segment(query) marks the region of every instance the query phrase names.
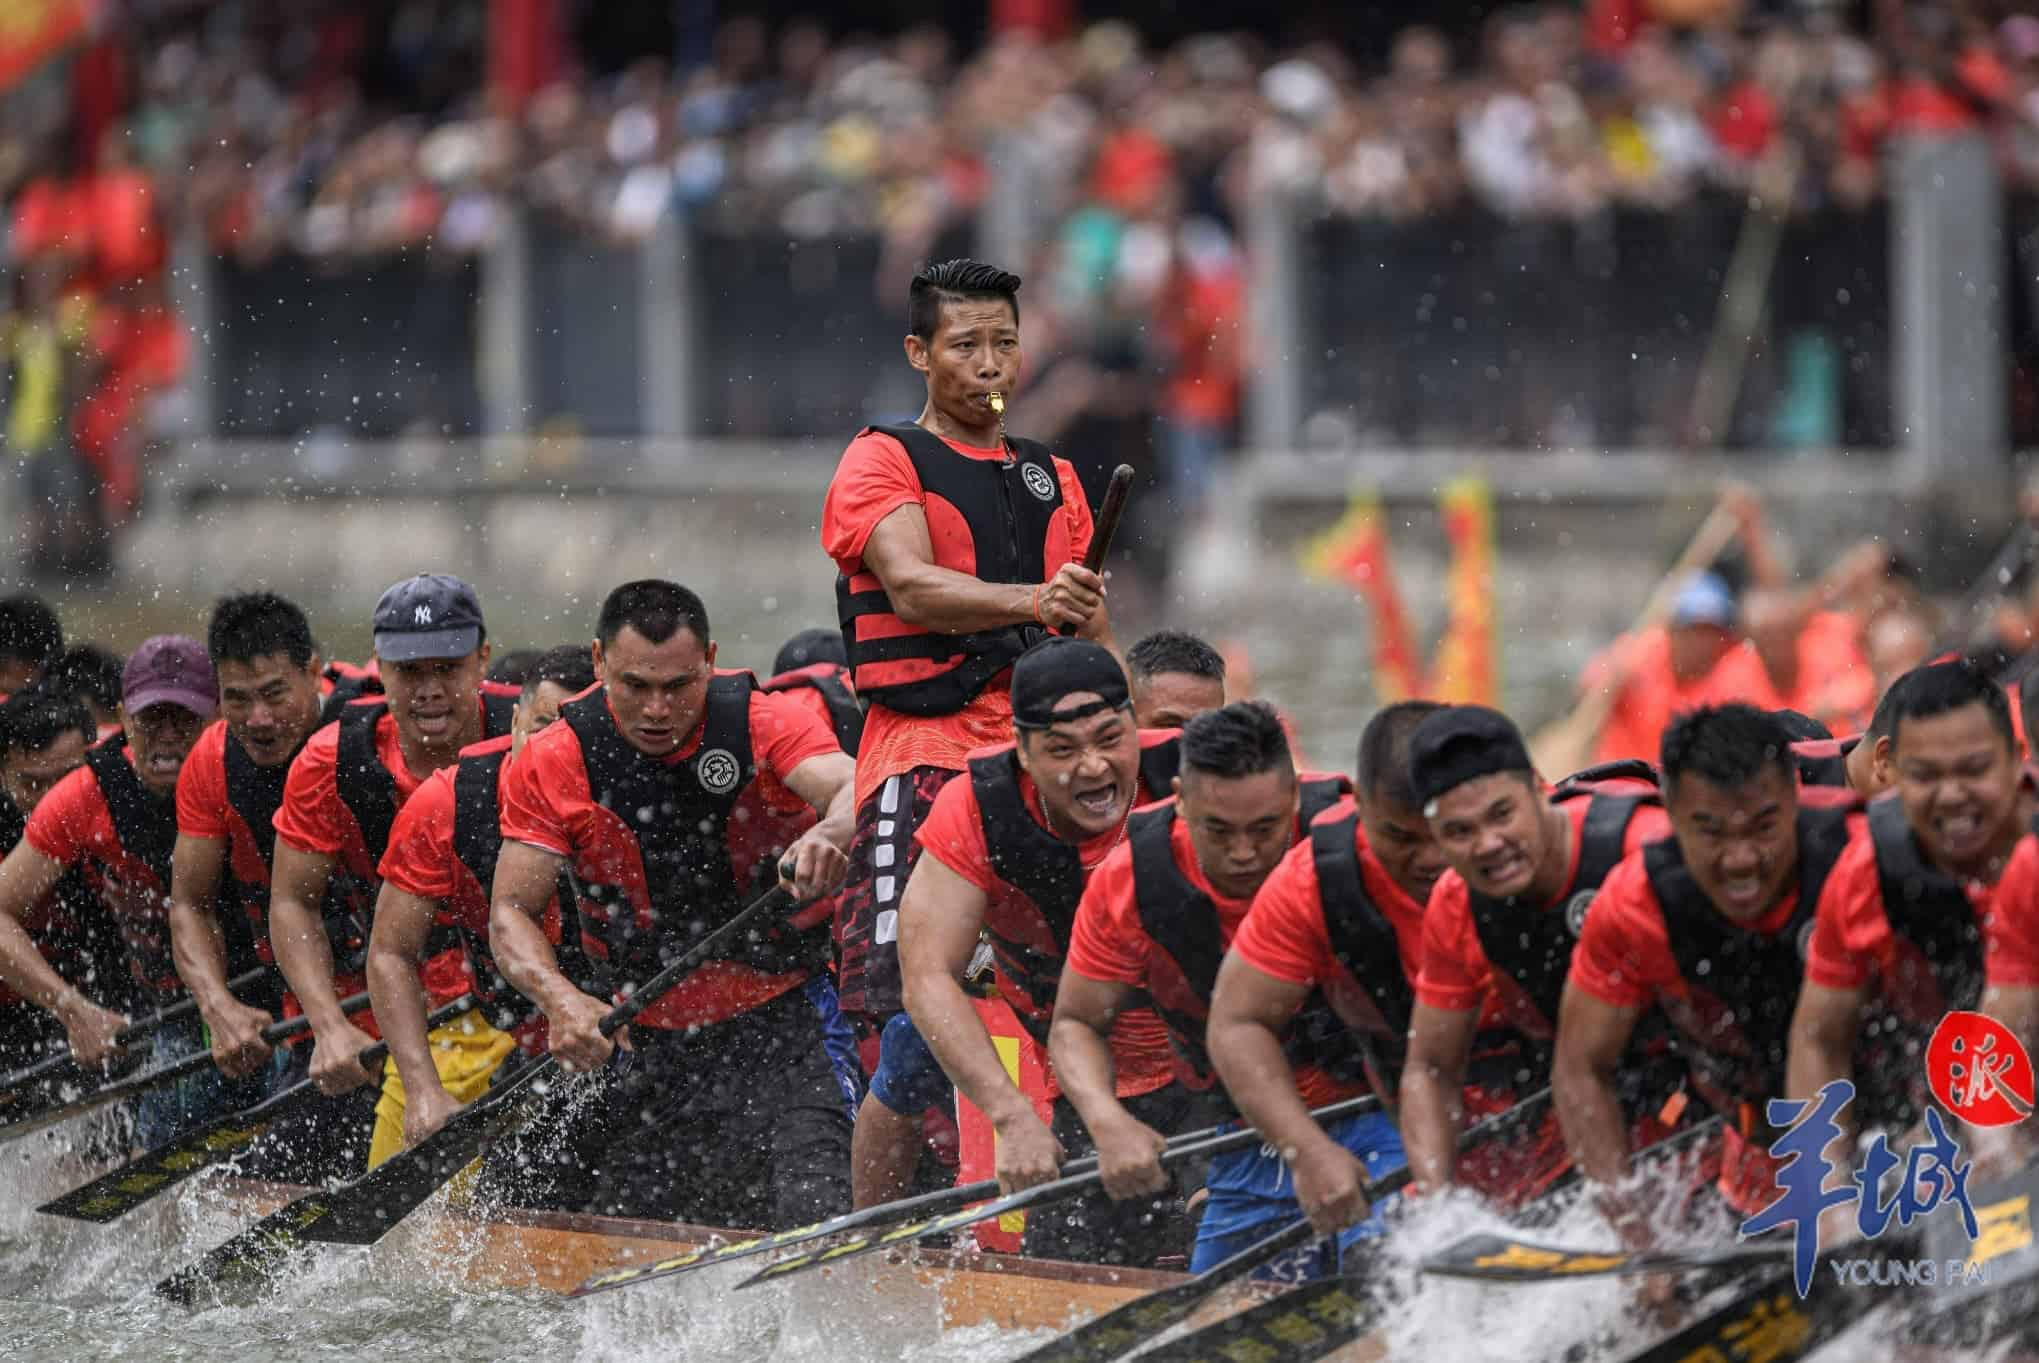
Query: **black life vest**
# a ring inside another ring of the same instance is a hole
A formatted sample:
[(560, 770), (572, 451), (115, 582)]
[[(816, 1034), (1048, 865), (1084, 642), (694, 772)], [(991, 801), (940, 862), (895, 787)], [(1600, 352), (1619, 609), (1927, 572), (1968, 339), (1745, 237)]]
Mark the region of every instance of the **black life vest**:
[(994, 898), (985, 925), (1003, 981), (1026, 1002), (1013, 1011), (1038, 1044), (1046, 1046), (1049, 1020), (1074, 918), (1087, 876), (1077, 847), (1058, 838), (1029, 814), (1022, 797), (1016, 749), (970, 758), (969, 771), (992, 869), (1021, 894), (1035, 919), (1045, 925), (1056, 948), (1052, 957), (1021, 941), (1023, 924), (1007, 920), (1009, 914), (1030, 912)]
[(859, 749), (864, 719), (863, 712), (845, 679), (850, 675), (846, 669), (836, 669), (826, 663), (809, 668), (797, 669), (774, 677), (762, 684), (761, 689), (768, 692), (782, 692), (802, 688), (812, 688), (821, 696), (827, 708), (832, 728), (843, 751), (854, 756)]
[[(741, 892), (753, 884), (750, 867), (740, 877), (732, 862), (727, 836), (734, 809), (758, 774), (750, 738), (750, 703), (756, 679), (745, 672), (714, 676), (709, 683), (697, 750), (691, 759), (672, 764), (639, 752), (627, 743), (611, 716), (604, 686), (562, 707), (561, 716), (577, 736), (592, 798), (622, 821), (637, 842), (649, 909), (638, 914), (626, 887), (574, 877), (584, 942), (606, 965), (613, 989), (643, 982), (742, 909)], [(716, 957), (772, 974), (815, 970), (826, 963), (831, 945), (826, 923), (801, 932), (782, 923), (756, 929)]]
[[(273, 870), (276, 838), (273, 820), (283, 801), (289, 767), (297, 754), (271, 768), (257, 765), (229, 729), (224, 736), (223, 759), (227, 802), (247, 828), (264, 866)], [(362, 905), (363, 889), (343, 867), (336, 865), (331, 873), (321, 904), (321, 922), (333, 953), (336, 974), (357, 973), (365, 963), (369, 931)], [(269, 884), (238, 882), (236, 887), (254, 944), (264, 960), (274, 959), (268, 938)]]
[[(455, 772), (452, 842), (455, 855), (476, 880), (485, 899), (490, 896), (502, 844), (499, 784), (508, 749), (461, 757)], [(423, 954), (428, 958), (451, 945), (459, 945), (467, 956), (471, 978), (494, 1026), (507, 1031), (529, 1018), (532, 1007), (501, 976), (486, 940), (464, 928), (435, 923)], [(581, 945), (581, 927), (570, 871), (561, 868), (556, 889), (560, 913), (560, 940), (554, 952), (561, 971), (578, 987), (592, 992), (597, 986)]]
[[(167, 916), (177, 829), (174, 796), (152, 796), (125, 755), (127, 736), (118, 734), (87, 752), (86, 758), (107, 809), (116, 839), (124, 851), (147, 867), (157, 882), (153, 914), (138, 918), (131, 902), (123, 912), (108, 904), (124, 940), (135, 976), (163, 1003), (185, 992), (172, 953)], [(236, 977), (260, 964), (252, 930), (244, 914), (221, 910), (218, 914), (226, 950), (226, 977)], [(219, 891), (223, 909), (233, 894), (224, 881)]]
[[(379, 718), (388, 712), (387, 701), (348, 705), (340, 712), (334, 777), (336, 789), (360, 828), (371, 865), (378, 864), (387, 848), (391, 829), (401, 803), (394, 776), (384, 765), (376, 750), (375, 733)], [(516, 697), (484, 689), (481, 697), (484, 711), (483, 739), (496, 738), (509, 733)]]
[(1894, 934), (1919, 952), (1930, 972), (1939, 998), (1927, 1003), (1933, 1025), (1948, 1010), (1974, 1010), (1980, 1002), (1984, 981), (1983, 928), (1961, 881), (1931, 865), (1921, 856), (1899, 801), (1888, 797), (1869, 804), (1868, 822), (1876, 859), (1884, 912)]
[[(876, 574), (867, 571), (837, 577), (837, 606), (857, 696), (866, 701), (919, 717), (959, 712), (1044, 634), (1038, 626), (1017, 625), (959, 635), (941, 634), (915, 628), (900, 619)], [(1007, 441), (1013, 457), (1004, 462), (963, 457), (918, 424), (868, 426), (860, 435), (878, 432), (898, 440), (913, 463), (922, 491), (953, 506), (970, 530), (970, 561), (945, 562), (937, 547), (937, 565), (969, 573), (986, 583), (1042, 583), (1048, 576), (1045, 545), (1063, 502), (1061, 483), (1047, 448), (1037, 442), (1016, 438)]]
[[(1163, 1019), (1186, 1082), (1195, 1089), (1207, 1088), (1215, 1077), (1204, 1041), (1212, 994), (1225, 951), (1217, 908), (1206, 893), (1183, 873), (1173, 853), (1172, 832), (1178, 806), (1172, 801), (1134, 814), (1129, 824), (1135, 907), (1143, 929), (1172, 965), (1174, 977), (1153, 976), (1148, 991), (1154, 1010)], [(1313, 993), (1283, 1041), (1293, 1065), (1311, 1063), (1357, 1075), (1362, 1059), (1348, 1029), (1332, 1015), (1320, 993)], [(1349, 793), (1342, 778), (1304, 781), (1296, 831), (1297, 839), (1307, 835), (1313, 818)], [(1325, 1041), (1337, 1042), (1334, 1052), (1325, 1053)]]
[(1313, 863), (1319, 886), (1319, 898), (1334, 956), (1359, 985), (1380, 1015), (1383, 1030), (1357, 1039), (1367, 1054), (1377, 1090), (1391, 1098), (1398, 1088), (1415, 998), (1413, 988), (1403, 969), (1395, 927), (1366, 891), (1357, 850), (1358, 814), (1356, 808), (1341, 818), (1315, 823), (1309, 831)]
[[(1025, 898), (1024, 908), (994, 897), (984, 922), (1003, 984), (1020, 999), (1014, 1013), (1036, 1041), (1045, 1047), (1052, 1008), (1086, 874), (1078, 848), (1061, 840), (1035, 820), (1026, 807), (1019, 782), (1021, 772), (1016, 747), (1008, 746), (969, 759), (968, 770), (992, 869)], [(1148, 745), (1143, 731), (1134, 804), (1148, 803), (1168, 790), (1180, 762), (1179, 738), (1171, 737)], [(1024, 942), (1029, 927), (1044, 927), (1055, 948), (1051, 958)]]
[(1536, 1008), (1554, 1035), (1572, 952), (1583, 926), (1586, 912), (1604, 879), (1623, 859), (1628, 827), (1637, 809), (1658, 802), (1654, 796), (1609, 794), (1569, 783), (1551, 796), (1555, 805), (1583, 797), (1590, 801), (1582, 826), (1579, 860), (1563, 907), (1532, 906), (1515, 899), (1498, 899), (1468, 890), (1469, 914), (1482, 950), (1492, 968), (1508, 976)]
[[(1752, 933), (1722, 916), (1693, 879), (1675, 836), (1665, 838), (1643, 849), (1647, 877), (1663, 914), (1670, 948), (1689, 992), (1715, 1004), (1715, 1017), (1705, 1024), (1718, 1030), (1733, 1029), (1732, 1037), (1703, 1034), (1696, 1012), (1688, 1006), (1666, 1009), (1693, 1044), (1683, 1047), (1696, 1079), (1715, 1090), (1706, 1096), (1724, 1114), (1749, 1103), (1760, 1116), (1763, 1101), (1782, 1094), (1789, 1028), (1803, 979), (1805, 958), (1821, 892), (1848, 839), (1848, 808), (1811, 808), (1801, 805), (1797, 815), (1798, 858), (1795, 908), (1786, 923), (1775, 933)], [(1723, 1054), (1721, 1041), (1740, 1044), (1746, 1055)]]

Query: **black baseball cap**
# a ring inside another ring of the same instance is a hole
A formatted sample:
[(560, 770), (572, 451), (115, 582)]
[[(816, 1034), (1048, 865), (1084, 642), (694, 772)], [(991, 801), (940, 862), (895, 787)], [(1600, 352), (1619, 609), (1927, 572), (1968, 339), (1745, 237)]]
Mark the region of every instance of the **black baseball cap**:
[(1410, 738), (1411, 784), (1419, 810), (1461, 784), (1496, 773), (1534, 771), (1534, 765), (1519, 729), (1506, 715), (1484, 706), (1458, 705), (1436, 711), (1423, 719)]
[(474, 589), (458, 578), (442, 574), (421, 574), (392, 585), (378, 601), (372, 620), (374, 650), (380, 661), (391, 662), (462, 658), (476, 651), (485, 635), (483, 617)]
[[(1117, 659), (1098, 643), (1066, 637), (1050, 637), (1028, 650), (1014, 663), (1010, 692), (1015, 726), (1022, 729), (1044, 729), (1054, 723), (1076, 721), (1101, 711), (1121, 709), (1131, 704), (1127, 679)], [(1085, 692), (1097, 694), (1099, 702), (1057, 710), (1064, 697)]]

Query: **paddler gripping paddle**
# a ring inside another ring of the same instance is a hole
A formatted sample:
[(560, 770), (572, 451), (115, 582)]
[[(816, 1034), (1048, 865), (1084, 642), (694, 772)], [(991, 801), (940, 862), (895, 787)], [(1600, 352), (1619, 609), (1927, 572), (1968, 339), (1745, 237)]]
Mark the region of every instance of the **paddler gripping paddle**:
[[(1024, 1355), (1015, 1363), (1110, 1363), (1146, 1345), (1157, 1334), (1185, 1320), (1225, 1285), (1245, 1278), (1288, 1251), (1308, 1243), (1316, 1233), (1307, 1220), (1299, 1220), (1276, 1231), (1184, 1283), (1139, 1297)], [(1512, 1107), (1463, 1130), (1456, 1146), (1462, 1152), (1519, 1127), (1547, 1105), (1551, 1093), (1547, 1087)], [(1364, 1191), (1369, 1203), (1377, 1202), (1407, 1186), (1413, 1176), (1406, 1165), (1369, 1184)], [(1356, 1295), (1356, 1285), (1342, 1277), (1325, 1280), (1340, 1284), (1336, 1297), (1345, 1301)], [(1248, 1352), (1231, 1356), (1258, 1360), (1262, 1356)], [(1364, 1327), (1353, 1323), (1347, 1339)]]
[[(591, 1277), (570, 1295), (580, 1297), (673, 1276), (830, 1237), (891, 1227), (929, 1216), (937, 1216), (997, 1195), (999, 1186), (995, 1179), (935, 1191), (849, 1213), (826, 1221), (718, 1246), (703, 1246), (666, 1259), (620, 1267)], [(1166, 1147), (1171, 1150), (1223, 1135), (1230, 1124), (1225, 1123), (1170, 1138)], [(1353, 1116), (1379, 1108), (1378, 1097), (1369, 1096), (1341, 1106), (1343, 1116)], [(1064, 1170), (1070, 1176), (1091, 1172), (1098, 1166), (1095, 1156), (1071, 1162)], [(1329, 1107), (1311, 1113), (1320, 1121), (1338, 1119)]]
[[(314, 1242), (371, 1245), (475, 1159), (489, 1142), (517, 1128), (537, 1112), (547, 1090), (537, 1083), (558, 1071), (557, 1057), (548, 1054), (515, 1078), (463, 1107), (433, 1136), (338, 1189), (308, 1193), (208, 1253), (202, 1260), (155, 1284), (157, 1295), (192, 1306), (206, 1291), (232, 1284), (261, 1285), (300, 1248)], [(598, 1030), (611, 1037), (718, 951), (742, 938), (791, 899), (783, 888), (775, 887), (701, 940), (602, 1018)]]
[[(246, 1109), (223, 1116), (161, 1144), (95, 1180), (38, 1207), (39, 1212), (102, 1224), (111, 1222), (211, 1166), (233, 1160), (252, 1145), (271, 1125), (317, 1093), (314, 1080), (306, 1078)], [(427, 1029), (446, 1024), (477, 1006), (473, 996), (465, 995), (436, 1009), (427, 1017)], [(380, 1065), (387, 1054), (387, 1042), (379, 1041), (357, 1053), (357, 1061), (365, 1070)]]
[[(1368, 1265), (1364, 1259), (1357, 1269), (1348, 1264), (1338, 1274), (1310, 1282), (1141, 1355), (1138, 1363), (1236, 1363), (1245, 1358), (1257, 1363), (1312, 1363), (1372, 1329), (1380, 1313), (1380, 1303), (1367, 1289)], [(1661, 1162), (1685, 1153), (1695, 1143), (1718, 1131), (1720, 1119), (1713, 1118), (1637, 1151), (1637, 1161)], [(1532, 1214), (1533, 1207), (1551, 1204), (1570, 1176), (1518, 1211), (1517, 1216)]]
[[(0, 1076), (0, 1114), (8, 1113), (12, 1104), (24, 1097), (19, 1092), (23, 1087), (62, 1073), (68, 1066), (84, 1072), (84, 1067), (73, 1066), (69, 1047), (67, 1045), (47, 1057), (12, 1073)], [(126, 1047), (168, 1024), (186, 1019), (197, 1012), (198, 1006), (194, 998), (188, 996), (177, 1003), (127, 1025), (115, 1037), (115, 1048)], [(226, 982), (229, 990), (236, 990), (255, 983), (269, 975), (271, 968), (264, 966), (250, 970)]]
[[(116, 1081), (81, 1095), (66, 1097), (64, 1090), (48, 1096), (45, 1105), (16, 1116), (0, 1129), (0, 1144), (8, 1143), (65, 1120), (208, 1069), (215, 1064), (211, 1050), (201, 1050), (172, 1062)], [(309, 1017), (301, 1016), (272, 1024), (261, 1033), (262, 1041), (271, 1045), (297, 1037), (310, 1029)], [(341, 1011), (350, 1014), (368, 1006), (371, 997), (365, 992), (341, 1000)]]
[[(928, 1236), (945, 1233), (1023, 1209), (1063, 1200), (1102, 1184), (1102, 1173), (1094, 1169), (1027, 1188), (982, 1204), (853, 1239), (839, 1245), (789, 1257), (771, 1265), (738, 1285), (740, 1289), (775, 1281), (875, 1251), (901, 1247)], [(1164, 1167), (1197, 1156), (1213, 1156), (1260, 1143), (1262, 1136), (1248, 1126), (1202, 1140), (1171, 1145), (1157, 1161)], [(1314, 1114), (1321, 1121), (1336, 1121), (1371, 1109), (1378, 1101), (1368, 1096), (1333, 1104)]]

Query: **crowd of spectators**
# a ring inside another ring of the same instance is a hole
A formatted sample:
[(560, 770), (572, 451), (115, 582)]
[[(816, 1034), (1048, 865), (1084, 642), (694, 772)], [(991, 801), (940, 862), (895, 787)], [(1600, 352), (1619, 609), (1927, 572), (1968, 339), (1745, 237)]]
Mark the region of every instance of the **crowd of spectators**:
[[(1283, 46), (1247, 33), (1206, 34), (1152, 49), (1129, 24), (1101, 20), (1059, 36), (997, 31), (969, 52), (931, 26), (881, 36), (832, 33), (825, 20), (725, 19), (691, 63), (657, 52), (598, 74), (565, 60), (551, 81), (512, 100), (489, 84), (489, 7), (474, 0), (407, 0), (370, 9), (338, 0), (235, 4), (127, 0), (128, 24), (116, 30), (115, 111), (85, 158), (75, 118), (0, 121), (0, 193), (11, 203), (9, 257), (18, 263), (90, 235), (105, 278), (160, 280), (164, 243), (189, 224), (217, 255), (255, 265), (287, 255), (332, 269), (401, 252), (460, 258), (492, 242), (514, 204), (610, 245), (641, 242), (671, 213), (718, 232), (798, 241), (873, 234), (886, 243), (875, 294), (894, 299), (931, 243), (994, 212), (1024, 253), (1031, 344), (1062, 381), (1036, 411), (1066, 423), (1099, 422), (1153, 448), (1189, 507), (1239, 418), (1249, 199), (1283, 186), (1323, 213), (1406, 222), (1462, 210), (1516, 220), (1584, 219), (1614, 204), (1672, 211), (1708, 190), (1746, 188), (1772, 154), (1790, 150), (1800, 205), (1856, 209), (1878, 194), (1889, 138), (1910, 130), (1988, 129), (2014, 186), (2039, 189), (2039, 20), (2000, 0), (1596, 0), (1503, 7), (1476, 28), (1407, 27), (1382, 51), (1353, 52), (1327, 42)], [(113, 228), (81, 226), (105, 219), (78, 194), (118, 208)]]

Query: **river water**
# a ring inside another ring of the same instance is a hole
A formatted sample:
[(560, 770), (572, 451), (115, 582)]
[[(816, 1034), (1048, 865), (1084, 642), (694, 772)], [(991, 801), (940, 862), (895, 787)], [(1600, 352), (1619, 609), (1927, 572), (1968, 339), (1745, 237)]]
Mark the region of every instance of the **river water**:
[[(110, 1227), (39, 1216), (31, 1208), (99, 1171), (70, 1152), (81, 1122), (41, 1136), (0, 1148), (0, 1358), (16, 1363), (135, 1358), (178, 1363), (270, 1363), (281, 1360), (412, 1358), (440, 1363), (596, 1363), (672, 1359), (695, 1363), (802, 1363), (1003, 1363), (1049, 1337), (1043, 1332), (1004, 1332), (986, 1326), (941, 1332), (934, 1295), (873, 1298), (868, 1278), (854, 1270), (736, 1294), (729, 1289), (749, 1271), (740, 1264), (575, 1302), (537, 1293), (478, 1289), (459, 1280), (456, 1250), (413, 1220), (371, 1250), (326, 1248), (265, 1300), (192, 1313), (154, 1299), (149, 1285), (248, 1224), (250, 1211), (230, 1204), (217, 1185), (198, 1179)], [(1611, 1278), (1535, 1287), (1496, 1288), (1417, 1277), (1415, 1262), (1469, 1232), (1501, 1228), (1491, 1213), (1462, 1197), (1431, 1199), (1402, 1218), (1379, 1280), (1390, 1301), (1380, 1336), (1387, 1358), (1436, 1363), (1521, 1363), (1618, 1359), (1656, 1334), (1626, 1317), (1627, 1286)], [(1817, 1356), (1826, 1363), (1921, 1359), (1893, 1345), (1888, 1322), (1874, 1312)], [(1611, 1236), (1593, 1212), (1576, 1206), (1537, 1238), (1581, 1246), (1608, 1245)], [(1935, 1363), (2002, 1360), (2002, 1347), (1959, 1354), (1933, 1351)]]

